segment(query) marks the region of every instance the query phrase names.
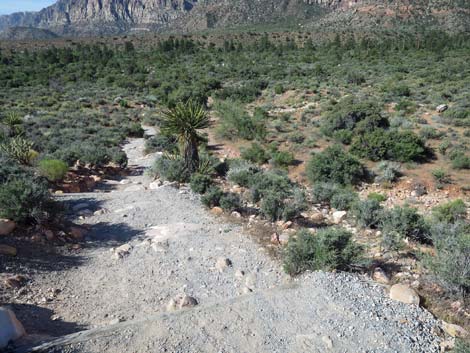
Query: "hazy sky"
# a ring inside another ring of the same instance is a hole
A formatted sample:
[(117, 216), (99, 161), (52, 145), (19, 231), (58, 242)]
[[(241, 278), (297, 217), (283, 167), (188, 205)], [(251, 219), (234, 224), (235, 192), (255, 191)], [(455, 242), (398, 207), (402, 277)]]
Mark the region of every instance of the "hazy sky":
[(56, 0), (0, 0), (0, 14), (7, 14), (15, 12), (24, 11), (35, 11), (39, 10), (56, 2)]

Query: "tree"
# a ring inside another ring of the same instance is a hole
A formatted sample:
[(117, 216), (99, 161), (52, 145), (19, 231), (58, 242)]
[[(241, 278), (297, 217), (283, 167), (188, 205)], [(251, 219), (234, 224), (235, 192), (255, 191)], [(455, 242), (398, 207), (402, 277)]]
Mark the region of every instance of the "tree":
[(198, 145), (203, 139), (202, 135), (197, 131), (209, 127), (210, 119), (205, 109), (200, 103), (189, 100), (184, 103), (182, 102), (178, 103), (172, 108), (163, 113), (163, 117), (161, 127), (161, 133), (168, 135), (175, 135), (178, 139), (181, 147), (180, 151), (184, 158), (184, 162), (185, 166), (190, 173), (195, 172), (199, 165)]

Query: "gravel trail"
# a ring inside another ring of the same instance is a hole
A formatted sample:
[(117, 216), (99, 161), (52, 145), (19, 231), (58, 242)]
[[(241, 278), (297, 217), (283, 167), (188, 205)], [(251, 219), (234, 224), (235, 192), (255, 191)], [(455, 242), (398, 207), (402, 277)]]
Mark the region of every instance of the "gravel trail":
[[(61, 272), (37, 274), (33, 283), (44, 290), (59, 288), (55, 299), (44, 304), (56, 317), (55, 334), (37, 325), (30, 328), (35, 334), (49, 336), (44, 344), (35, 343), (18, 348), (18, 352), (36, 351), (59, 352), (137, 352), (355, 352), (417, 352), (428, 353), (439, 352), (440, 338), (432, 334), (439, 323), (426, 310), (390, 300), (384, 288), (359, 275), (314, 272), (292, 279), (283, 273), (280, 263), (267, 255), (267, 250), (244, 232), (241, 226), (225, 223), (204, 210), (197, 197), (187, 189), (162, 186), (155, 188), (142, 171), (154, 161), (155, 155), (143, 156), (144, 139), (133, 139), (125, 147), (133, 174), (122, 180), (105, 182), (104, 192), (65, 195), (60, 198), (72, 209), (86, 208), (96, 213), (79, 221), (92, 226), (80, 254), (80, 264)], [(194, 298), (198, 305), (182, 309), (175, 308), (174, 300), (184, 296)], [(82, 332), (65, 335), (79, 330), (60, 330), (65, 324), (72, 324)]]

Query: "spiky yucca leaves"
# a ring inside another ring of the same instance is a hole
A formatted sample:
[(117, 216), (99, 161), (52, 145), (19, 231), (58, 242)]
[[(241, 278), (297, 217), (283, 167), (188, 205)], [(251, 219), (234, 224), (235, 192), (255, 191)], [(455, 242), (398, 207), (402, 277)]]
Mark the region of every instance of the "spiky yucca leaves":
[(210, 119), (204, 107), (199, 103), (189, 100), (190, 101), (178, 103), (175, 107), (170, 109), (163, 113), (161, 125), (161, 133), (168, 135), (173, 135), (177, 136), (180, 146), (180, 150), (185, 162), (185, 166), (190, 173), (195, 172), (199, 166), (199, 159), (198, 146), (204, 139), (198, 130), (204, 129), (209, 127)]
[(23, 133), (23, 121), (19, 114), (15, 112), (10, 112), (6, 114), (6, 116), (1, 120), (1, 124), (5, 126), (8, 130), (8, 136), (12, 137), (20, 135)]
[(33, 143), (30, 141), (20, 136), (16, 136), (8, 140), (0, 145), (0, 152), (12, 159), (23, 165), (30, 165), (33, 160), (37, 157), (38, 153), (33, 150)]

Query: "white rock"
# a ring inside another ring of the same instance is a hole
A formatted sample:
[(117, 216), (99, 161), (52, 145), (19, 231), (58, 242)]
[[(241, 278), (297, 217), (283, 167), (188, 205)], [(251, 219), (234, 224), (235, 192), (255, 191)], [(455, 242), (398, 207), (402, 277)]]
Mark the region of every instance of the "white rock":
[(387, 275), (384, 270), (379, 267), (377, 267), (374, 271), (373, 276), (372, 276), (375, 281), (384, 284), (388, 284), (390, 281), (389, 277)]
[(145, 187), (142, 185), (134, 185), (127, 187), (125, 190), (125, 192), (134, 192), (141, 191), (145, 190)]
[(335, 211), (332, 215), (332, 219), (334, 224), (338, 224), (342, 222), (346, 217), (347, 213), (346, 211)]
[(221, 257), (217, 259), (216, 264), (215, 266), (218, 271), (221, 272), (225, 271), (227, 268), (232, 266), (232, 263), (230, 259)]
[(122, 258), (128, 255), (129, 255), (130, 251), (132, 248), (133, 247), (129, 244), (124, 244), (115, 249), (115, 256), (118, 258)]
[(124, 179), (119, 182), (121, 185), (126, 185), (131, 183), (132, 182), (128, 179)]
[(439, 113), (441, 113), (447, 110), (448, 108), (449, 107), (445, 104), (440, 104), (442, 105), (438, 105), (436, 108), (436, 111)]
[(149, 185), (149, 189), (151, 190), (155, 190), (161, 187), (162, 186), (162, 182), (159, 180), (158, 180), (151, 182)]
[(0, 219), (0, 235), (8, 235), (12, 233), (16, 227), (16, 223), (13, 221), (5, 219)]
[(241, 218), (241, 214), (238, 212), (237, 211), (233, 211), (231, 214), (232, 217), (237, 218)]
[(15, 315), (11, 310), (4, 308), (0, 308), (0, 350), (6, 347), (10, 341), (14, 341), (20, 338), (26, 334), (25, 330), (21, 323), (17, 319)]
[(419, 296), (415, 290), (408, 286), (403, 284), (396, 284), (391, 287), (390, 292), (390, 298), (394, 300), (402, 302), (408, 304), (419, 305), (420, 300)]

